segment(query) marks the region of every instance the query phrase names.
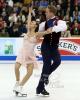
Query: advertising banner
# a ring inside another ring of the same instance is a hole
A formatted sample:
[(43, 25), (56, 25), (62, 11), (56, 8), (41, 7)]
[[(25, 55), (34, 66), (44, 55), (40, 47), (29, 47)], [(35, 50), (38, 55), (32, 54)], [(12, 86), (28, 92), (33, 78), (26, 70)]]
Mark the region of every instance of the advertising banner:
[[(59, 50), (61, 55), (61, 59), (64, 60), (80, 60), (80, 38), (61, 38), (59, 44)], [(23, 40), (23, 38), (0, 38), (0, 60), (11, 60), (9, 61), (14, 60), (15, 60), (17, 55), (19, 51), (22, 46)], [(40, 40), (38, 44), (35, 46), (34, 51), (36, 55), (36, 57), (38, 61), (42, 61), (41, 48), (41, 44), (42, 40)]]

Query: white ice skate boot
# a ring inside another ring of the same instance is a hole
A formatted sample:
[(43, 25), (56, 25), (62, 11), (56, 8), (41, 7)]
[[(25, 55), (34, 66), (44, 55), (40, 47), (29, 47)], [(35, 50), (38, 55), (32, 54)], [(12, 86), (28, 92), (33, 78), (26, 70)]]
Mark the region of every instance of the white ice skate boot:
[(17, 86), (17, 87), (14, 92), (15, 92), (16, 96), (24, 96), (22, 97), (28, 96), (26, 95), (28, 94), (23, 91), (23, 87), (21, 86)]
[(16, 81), (16, 83), (13, 89), (13, 91), (14, 93), (19, 85), (19, 81)]

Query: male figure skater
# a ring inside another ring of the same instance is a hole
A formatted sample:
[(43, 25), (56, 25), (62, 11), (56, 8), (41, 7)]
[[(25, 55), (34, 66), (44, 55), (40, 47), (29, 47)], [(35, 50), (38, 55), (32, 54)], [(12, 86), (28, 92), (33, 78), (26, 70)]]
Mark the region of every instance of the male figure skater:
[[(45, 88), (45, 84), (48, 84), (49, 82), (48, 77), (49, 79), (50, 74), (56, 70), (59, 66), (61, 63), (61, 59), (60, 54), (58, 50), (58, 46), (60, 37), (61, 36), (61, 32), (66, 30), (67, 28), (66, 22), (62, 20), (58, 20), (60, 19), (56, 16), (57, 11), (56, 7), (52, 6), (48, 6), (46, 10), (46, 15), (47, 21), (43, 22), (39, 25), (39, 32), (44, 32), (46, 30), (50, 32), (50, 34), (44, 35), (44, 37), (41, 47), (41, 51), (43, 59), (43, 67), (40, 80), (36, 90), (36, 94), (41, 94), (47, 96), (49, 96), (49, 94), (46, 90)], [(52, 62), (53, 60), (53, 64)]]

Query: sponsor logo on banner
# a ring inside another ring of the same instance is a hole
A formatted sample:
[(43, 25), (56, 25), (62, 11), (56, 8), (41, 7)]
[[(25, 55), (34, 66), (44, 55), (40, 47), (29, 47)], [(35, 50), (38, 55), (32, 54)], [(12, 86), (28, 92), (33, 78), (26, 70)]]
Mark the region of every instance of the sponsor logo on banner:
[[(67, 40), (63, 39), (65, 40), (60, 40), (59, 45), (60, 52), (62, 50), (64, 51), (60, 53), (63, 55), (65, 54), (66, 56), (68, 54), (69, 56), (69, 53), (66, 52), (68, 52), (72, 53), (74, 55), (78, 55), (80, 51), (80, 44), (79, 44), (75, 42), (74, 43), (74, 39), (73, 41)], [(67, 54), (66, 54), (66, 53), (67, 53)]]
[[(80, 39), (61, 39), (59, 43), (59, 47), (60, 53), (62, 56), (75, 56), (73, 57), (77, 56), (80, 56)], [(37, 60), (41, 60), (42, 59), (41, 50), (41, 43), (40, 43), (36, 45), (34, 50), (37, 58), (39, 59)]]
[(34, 49), (35, 54), (37, 59), (39, 60), (42, 59), (41, 50), (41, 43), (40, 43), (36, 45)]
[(14, 55), (15, 54), (14, 50), (15, 44), (14, 45), (15, 41), (14, 39), (0, 39), (0, 56), (7, 56)]

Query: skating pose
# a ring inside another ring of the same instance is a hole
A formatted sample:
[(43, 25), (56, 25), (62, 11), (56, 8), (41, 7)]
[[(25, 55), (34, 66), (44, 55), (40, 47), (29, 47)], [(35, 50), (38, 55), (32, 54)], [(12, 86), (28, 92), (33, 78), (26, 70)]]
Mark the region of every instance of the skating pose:
[[(46, 21), (41, 23), (39, 27), (39, 31), (43, 31), (43, 32), (48, 29), (48, 31), (51, 30), (50, 34), (44, 35), (44, 37), (41, 47), (41, 51), (43, 59), (43, 66), (40, 80), (36, 90), (36, 94), (40, 95), (38, 94), (40, 94), (44, 95), (49, 96), (49, 94), (46, 90), (45, 88), (45, 84), (48, 84), (49, 82), (49, 77), (51, 74), (53, 72), (58, 68), (61, 63), (61, 59), (60, 54), (58, 48), (58, 46), (61, 34), (62, 31), (66, 31), (67, 27), (66, 22), (62, 20), (59, 19), (56, 15), (57, 11), (56, 7), (52, 6), (48, 6), (46, 10), (46, 16), (47, 20)], [(52, 62), (53, 60), (53, 64)]]
[[(28, 32), (24, 37), (23, 46), (19, 53), (19, 55), (18, 55), (16, 60), (15, 69), (16, 83), (13, 90), (17, 96), (19, 94), (23, 96), (27, 96), (27, 94), (25, 93), (23, 93), (23, 87), (28, 80), (31, 76), (33, 72), (34, 67), (34, 63), (36, 63), (36, 59), (34, 58), (36, 58), (34, 52), (34, 48), (37, 42), (37, 37), (40, 37), (40, 35), (43, 36), (41, 35), (48, 34), (48, 32), (46, 31), (42, 33), (41, 32), (39, 33), (40, 32), (35, 32), (36, 29), (38, 25), (37, 25), (36, 21), (31, 21), (31, 15), (32, 9), (30, 6), (29, 10), (28, 21), (27, 20), (28, 24), (27, 26), (28, 28)], [(21, 65), (26, 66), (27, 73), (26, 74), (22, 80), (20, 80), (20, 70), (19, 72)]]
[[(31, 76), (33, 72), (34, 64), (36, 60), (35, 59), (34, 52), (33, 52), (35, 44), (36, 44), (36, 41), (35, 30), (37, 26), (35, 21), (31, 21), (31, 16), (32, 8), (29, 8), (28, 22), (27, 20), (28, 24), (27, 26), (28, 28), (28, 33), (24, 36), (23, 45), (16, 59), (15, 69), (16, 83), (13, 90), (16, 94), (17, 96), (19, 94), (27, 96), (26, 95), (28, 94), (24, 93), (23, 92), (23, 87), (28, 80)], [(20, 70), (19, 72), (21, 65), (26, 66), (27, 73), (26, 74), (22, 80), (20, 82)]]

